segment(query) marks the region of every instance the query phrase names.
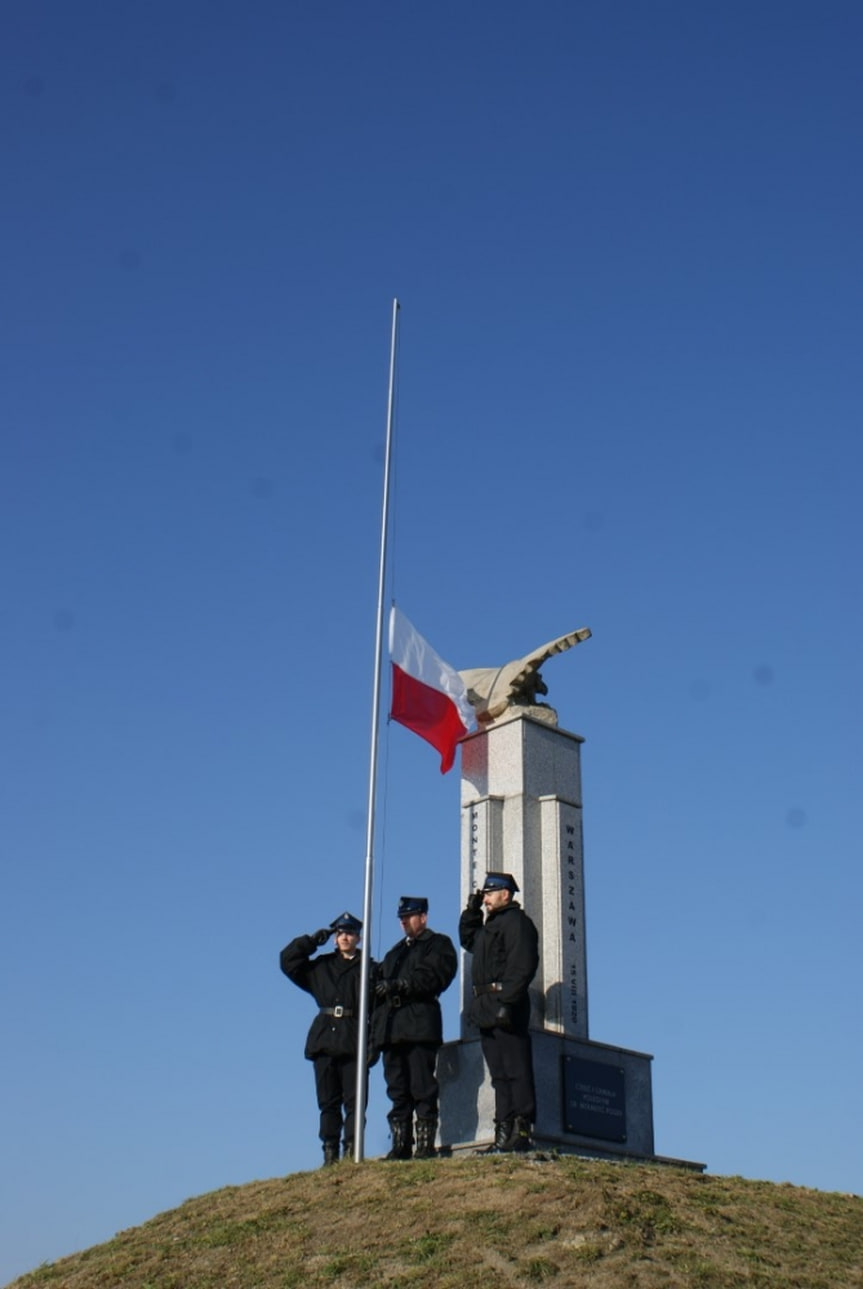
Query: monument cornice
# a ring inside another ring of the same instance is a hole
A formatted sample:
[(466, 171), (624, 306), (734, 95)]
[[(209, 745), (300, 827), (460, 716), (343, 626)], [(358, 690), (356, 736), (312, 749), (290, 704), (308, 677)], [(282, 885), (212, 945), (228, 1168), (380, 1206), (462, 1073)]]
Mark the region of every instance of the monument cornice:
[(579, 744), (586, 742), (584, 736), (568, 731), (549, 721), (533, 714), (529, 711), (519, 711), (514, 708), (509, 708), (506, 716), (485, 724), (481, 724), (477, 730), (465, 736), (460, 742), (464, 744), (518, 721), (531, 724), (546, 730), (551, 730), (555, 733)]

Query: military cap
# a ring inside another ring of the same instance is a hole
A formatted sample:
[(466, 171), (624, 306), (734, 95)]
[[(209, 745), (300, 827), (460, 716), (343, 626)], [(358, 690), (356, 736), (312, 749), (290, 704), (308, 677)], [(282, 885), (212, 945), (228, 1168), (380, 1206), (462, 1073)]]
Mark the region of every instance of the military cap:
[(415, 914), (427, 914), (428, 910), (428, 899), (425, 897), (402, 896), (398, 907), (397, 916), (400, 919), (408, 917)]
[(514, 894), (519, 891), (519, 887), (512, 875), (504, 872), (489, 872), (486, 876), (484, 884), (481, 889), (483, 893), (501, 890), (508, 890)]
[(362, 922), (347, 911), (339, 915), (330, 925), (332, 931), (344, 931), (358, 935), (362, 932)]

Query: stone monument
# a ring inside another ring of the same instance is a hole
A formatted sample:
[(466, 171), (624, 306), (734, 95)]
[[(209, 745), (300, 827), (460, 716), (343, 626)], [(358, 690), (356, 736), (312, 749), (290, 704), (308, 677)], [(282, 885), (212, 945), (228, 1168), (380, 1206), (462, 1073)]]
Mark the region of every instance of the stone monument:
[[(533, 1135), (537, 1148), (604, 1158), (632, 1158), (655, 1161), (650, 1055), (589, 1039), (580, 755), (583, 738), (559, 728), (556, 711), (536, 698), (548, 692), (537, 669), (545, 659), (590, 637), (588, 628), (557, 639), (505, 667), (462, 672), (480, 728), (462, 742), (461, 817), (461, 908), (489, 870), (511, 872), (522, 890), (518, 898), (538, 928), (541, 962), (531, 988), (531, 1027), (538, 1116)], [(440, 1144), (444, 1152), (462, 1152), (490, 1145), (494, 1137), (494, 1094), (483, 1059), (478, 1031), (465, 1021), (466, 1004), (471, 995), (471, 957), (461, 954), (461, 1038), (443, 1045), (438, 1064), (441, 1098)]]

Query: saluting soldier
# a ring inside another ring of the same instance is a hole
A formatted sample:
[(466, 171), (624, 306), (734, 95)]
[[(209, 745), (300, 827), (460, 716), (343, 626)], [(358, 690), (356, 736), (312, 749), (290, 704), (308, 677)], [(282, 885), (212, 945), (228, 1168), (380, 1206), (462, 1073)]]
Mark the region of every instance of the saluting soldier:
[(539, 962), (537, 928), (514, 898), (520, 889), (510, 873), (488, 872), (482, 889), (472, 894), (458, 924), (461, 946), (472, 954), (473, 995), (467, 1016), (480, 1030), (481, 1044), (495, 1094), (495, 1137), (492, 1153), (529, 1150), (531, 1143), (531, 1131), (536, 1115), (535, 1091), (529, 1022), (530, 1014), (529, 986), (537, 971)]
[[(280, 953), (281, 971), (297, 985), (312, 995), (319, 1008), (308, 1033), (304, 1054), (314, 1065), (317, 1100), (320, 1113), (320, 1138), (323, 1144), (324, 1166), (338, 1162), (340, 1137), (344, 1129), (344, 1154), (348, 1154), (352, 1146), (355, 1126), (358, 1035), (361, 971), (359, 943), (363, 923), (349, 912), (343, 912), (328, 927), (292, 940)], [(334, 933), (336, 950), (313, 957), (317, 949), (325, 945)]]
[(372, 1019), (372, 1045), (375, 1052), (381, 1051), (388, 1097), (392, 1104), (388, 1117), (393, 1144), (386, 1159), (409, 1160), (413, 1152), (413, 1122), (416, 1115), (416, 1158), (434, 1157), (439, 1105), (439, 1089), (436, 1073), (437, 1054), (443, 1040), (440, 994), (449, 986), (457, 972), (457, 952), (449, 937), (428, 928), (428, 900), (424, 897), (402, 896), (397, 913), (404, 934), (382, 960), (375, 986), (376, 1004)]

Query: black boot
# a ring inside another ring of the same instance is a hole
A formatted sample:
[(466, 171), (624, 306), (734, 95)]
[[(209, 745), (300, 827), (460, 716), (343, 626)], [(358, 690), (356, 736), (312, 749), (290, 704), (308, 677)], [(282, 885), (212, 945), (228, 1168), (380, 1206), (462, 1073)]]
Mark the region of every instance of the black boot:
[(401, 1120), (391, 1121), (392, 1148), (386, 1156), (386, 1160), (410, 1160), (412, 1152), (412, 1138), (410, 1122)]
[(531, 1134), (531, 1122), (526, 1116), (516, 1116), (514, 1122), (511, 1136), (505, 1150), (513, 1152), (522, 1152), (530, 1150), (533, 1145)]
[(339, 1159), (339, 1143), (338, 1138), (324, 1140), (323, 1145), (323, 1167), (337, 1163)]
[(493, 1145), (484, 1149), (482, 1153), (491, 1154), (505, 1153), (510, 1148), (508, 1144), (513, 1132), (513, 1119), (507, 1119), (505, 1120), (495, 1121), (495, 1133)]
[(436, 1117), (422, 1118), (418, 1117), (416, 1121), (416, 1148), (413, 1158), (420, 1159), (432, 1158), (436, 1156), (435, 1141), (437, 1132), (438, 1122)]

